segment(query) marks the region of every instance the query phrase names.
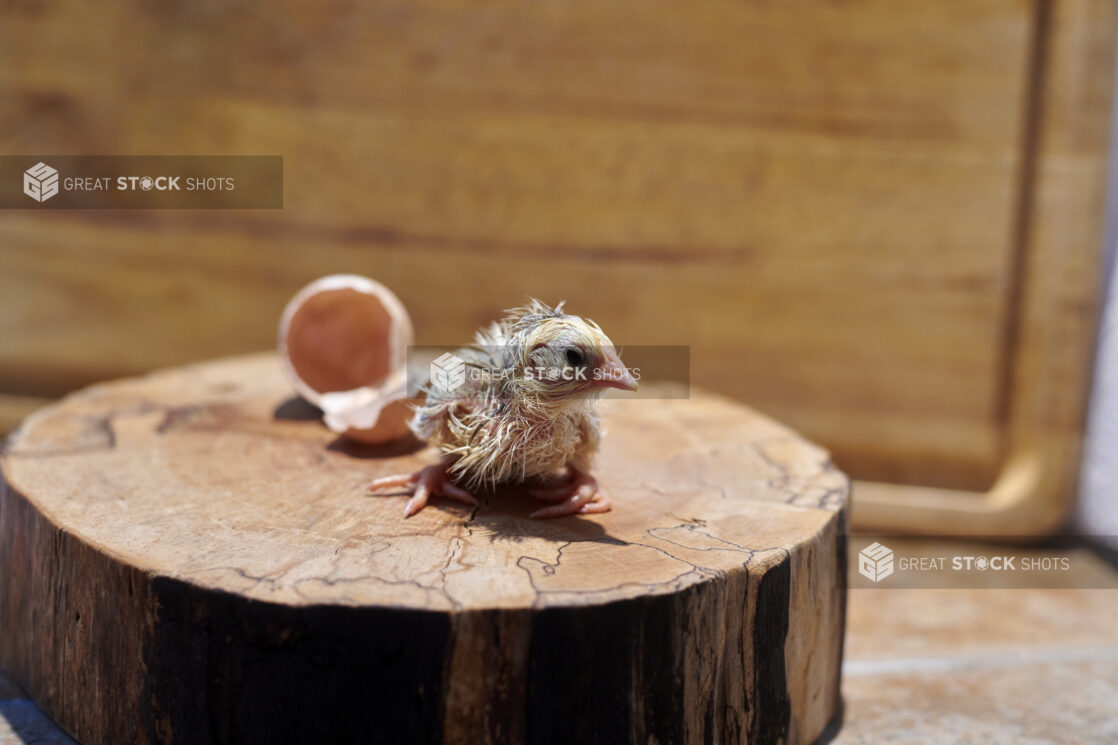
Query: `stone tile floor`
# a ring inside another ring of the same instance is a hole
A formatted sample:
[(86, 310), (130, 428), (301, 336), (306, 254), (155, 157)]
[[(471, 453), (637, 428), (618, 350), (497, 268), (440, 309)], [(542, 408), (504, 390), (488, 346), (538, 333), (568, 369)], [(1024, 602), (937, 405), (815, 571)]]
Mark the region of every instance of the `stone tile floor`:
[(69, 737), (56, 725), (29, 699), (23, 691), (0, 673), (0, 745), (74, 745), (74, 741)]
[(1118, 744), (1118, 589), (916, 589), (912, 590), (853, 590), (849, 602), (849, 627), (843, 674), (844, 719), (831, 745), (946, 743), (977, 743), (1029, 745)]
[[(953, 743), (1035, 745), (1118, 745), (1118, 589), (1084, 589), (1114, 583), (1118, 570), (1087, 549), (1049, 550), (1042, 548), (1009, 552), (1072, 556), (1072, 572), (1060, 581), (1068, 588), (896, 589), (851, 589), (842, 686), (845, 705), (842, 725), (828, 745)], [(913, 555), (927, 546), (924, 541), (912, 540), (892, 547)], [(946, 553), (955, 553), (960, 544), (951, 543)]]
[[(1118, 745), (1118, 590), (1073, 588), (971, 589), (893, 589), (883, 588), (850, 590), (843, 681), (844, 714), (841, 726), (820, 741), (829, 745), (934, 745), (960, 743), (976, 745)], [(17, 687), (0, 674), (0, 745), (70, 745), (74, 743)], [(1118, 570), (1087, 551), (1078, 552), (1076, 575), (1068, 578), (1068, 585), (1098, 584), (1082, 577), (1118, 576)]]

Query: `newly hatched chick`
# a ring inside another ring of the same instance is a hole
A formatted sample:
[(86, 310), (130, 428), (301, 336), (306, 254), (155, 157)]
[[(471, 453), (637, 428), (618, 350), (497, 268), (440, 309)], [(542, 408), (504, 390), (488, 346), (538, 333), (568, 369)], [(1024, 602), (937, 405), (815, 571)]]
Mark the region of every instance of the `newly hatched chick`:
[(414, 495), (405, 507), (405, 518), (421, 510), (432, 493), (474, 505), (478, 503), (467, 489), (490, 488), (499, 483), (543, 480), (566, 468), (568, 480), (560, 486), (529, 489), (533, 497), (555, 503), (530, 515), (541, 518), (609, 511), (610, 503), (588, 471), (600, 440), (596, 401), (607, 387), (636, 391), (637, 381), (622, 364), (609, 338), (595, 322), (563, 312), (563, 302), (553, 308), (533, 299), (527, 306), (509, 311), (506, 317), (477, 333), (474, 346), (454, 353), (466, 363), (466, 381), (447, 390), (433, 384), (426, 388), (427, 397), (408, 424), (417, 437), (433, 442), (445, 452), (441, 463), (418, 472), (376, 479), (369, 490), (415, 485)]

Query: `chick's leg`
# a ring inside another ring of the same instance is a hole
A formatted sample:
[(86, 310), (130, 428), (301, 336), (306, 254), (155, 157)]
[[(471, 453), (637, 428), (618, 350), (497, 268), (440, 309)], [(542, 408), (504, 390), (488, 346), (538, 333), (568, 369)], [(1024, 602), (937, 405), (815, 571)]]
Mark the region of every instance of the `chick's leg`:
[(554, 501), (558, 503), (531, 513), (531, 518), (551, 518), (579, 514), (586, 514), (607, 512), (612, 508), (609, 498), (600, 491), (596, 479), (588, 473), (572, 465), (567, 465), (572, 477), (570, 482), (560, 487), (548, 489), (533, 489), (529, 491), (533, 497), (546, 501)]
[(566, 501), (572, 494), (577, 487), (574, 474), (569, 467), (565, 467), (562, 471), (553, 478), (548, 479), (535, 487), (529, 489), (529, 494), (534, 498), (540, 501), (554, 503)]
[(422, 509), (427, 503), (431, 495), (444, 496), (471, 506), (477, 506), (478, 502), (469, 492), (455, 485), (448, 474), (448, 469), (454, 462), (454, 458), (444, 458), (439, 464), (426, 467), (415, 473), (395, 475), (376, 479), (368, 487), (369, 492), (390, 488), (415, 487), (413, 495), (404, 507), (404, 518), (410, 517)]

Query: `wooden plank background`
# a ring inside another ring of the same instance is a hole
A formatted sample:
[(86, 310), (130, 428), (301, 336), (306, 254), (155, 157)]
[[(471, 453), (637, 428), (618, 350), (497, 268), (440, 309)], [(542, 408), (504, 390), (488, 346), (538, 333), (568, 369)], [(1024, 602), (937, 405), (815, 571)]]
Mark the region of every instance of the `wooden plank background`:
[(1019, 0), (899, 4), (885, 1), (648, 3), (578, 0), (560, 3), (329, 0), (318, 4), (10, 4), (0, 22), (0, 148), (10, 154), (278, 154), (285, 157), (285, 207), (275, 212), (9, 212), (0, 216), (0, 404), (12, 413), (88, 382), (202, 358), (269, 347), (281, 306), (302, 284), (322, 274), (346, 271), (372, 275), (397, 291), (414, 317), (420, 343), (458, 343), (480, 324), (528, 295), (557, 300), (599, 321), (618, 344), (690, 344), (694, 381), (757, 406), (831, 448), (839, 465), (859, 478), (980, 490), (995, 480), (1006, 446), (1007, 387), (1020, 267), (1020, 222), (1038, 8)]

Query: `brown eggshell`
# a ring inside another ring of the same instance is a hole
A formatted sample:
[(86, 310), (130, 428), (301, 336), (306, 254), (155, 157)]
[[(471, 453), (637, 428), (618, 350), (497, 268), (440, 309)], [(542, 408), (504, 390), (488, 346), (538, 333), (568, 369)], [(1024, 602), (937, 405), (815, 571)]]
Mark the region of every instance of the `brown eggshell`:
[(379, 445), (391, 442), (410, 436), (411, 433), (407, 423), (414, 413), (407, 398), (394, 400), (386, 404), (380, 411), (375, 425), (371, 428), (359, 429), (349, 428), (342, 434), (349, 439), (371, 445)]
[(301, 289), (286, 306), (279, 325), (278, 352), (284, 374), (298, 393), (324, 411), (324, 420), (331, 429), (359, 441), (378, 445), (408, 435), (407, 421), (410, 412), (406, 403), (406, 354), (413, 341), (412, 323), (401, 301), (381, 283), (358, 275), (331, 275), (318, 279)]

